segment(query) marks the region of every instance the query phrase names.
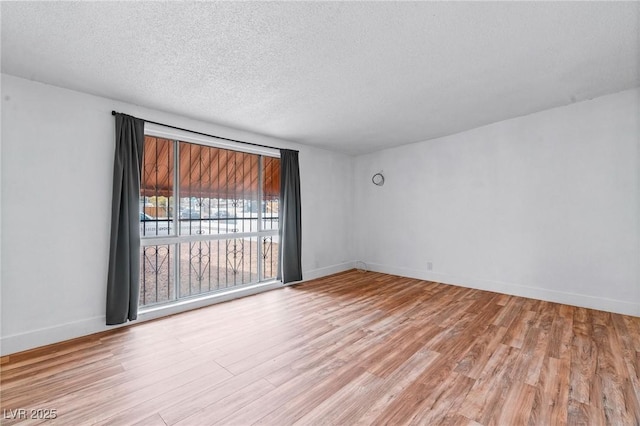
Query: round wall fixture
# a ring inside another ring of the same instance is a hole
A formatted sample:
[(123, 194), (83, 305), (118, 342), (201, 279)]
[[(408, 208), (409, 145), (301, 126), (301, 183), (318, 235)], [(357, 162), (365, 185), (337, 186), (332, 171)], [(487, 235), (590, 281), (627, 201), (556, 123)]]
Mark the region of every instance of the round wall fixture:
[(382, 173), (380, 172), (373, 175), (372, 180), (373, 183), (378, 186), (383, 186), (385, 181), (385, 179)]

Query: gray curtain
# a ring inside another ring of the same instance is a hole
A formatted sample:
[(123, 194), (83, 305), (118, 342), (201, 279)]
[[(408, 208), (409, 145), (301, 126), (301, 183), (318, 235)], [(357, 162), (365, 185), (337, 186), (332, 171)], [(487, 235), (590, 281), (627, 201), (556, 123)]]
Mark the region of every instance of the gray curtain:
[(279, 203), (279, 239), (280, 243), (278, 277), (284, 283), (302, 280), (301, 253), (301, 209), (299, 164), (297, 151), (287, 150), (281, 150), (281, 187)]
[(111, 233), (107, 288), (106, 325), (124, 324), (127, 320), (136, 320), (137, 314), (139, 289), (140, 247), (139, 222), (139, 197), (144, 138), (144, 121), (127, 115), (115, 113), (115, 150), (112, 205)]

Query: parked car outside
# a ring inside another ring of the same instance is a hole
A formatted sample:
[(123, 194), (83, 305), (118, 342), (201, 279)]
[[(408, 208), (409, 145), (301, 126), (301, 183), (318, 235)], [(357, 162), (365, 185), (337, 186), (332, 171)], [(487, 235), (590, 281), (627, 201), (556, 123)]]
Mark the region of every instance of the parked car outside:
[(186, 209), (181, 211), (180, 215), (180, 219), (201, 219), (201, 215), (199, 210), (193, 209)]
[[(239, 232), (237, 221), (226, 211), (216, 211), (209, 220), (201, 218), (199, 211), (192, 209), (184, 209), (180, 215), (180, 233), (183, 235), (222, 234)], [(166, 218), (155, 218), (143, 212), (140, 212), (140, 235), (144, 237), (169, 236), (173, 234), (173, 221)]]
[(225, 210), (220, 210), (213, 213), (212, 218), (223, 219), (231, 218), (232, 216)]

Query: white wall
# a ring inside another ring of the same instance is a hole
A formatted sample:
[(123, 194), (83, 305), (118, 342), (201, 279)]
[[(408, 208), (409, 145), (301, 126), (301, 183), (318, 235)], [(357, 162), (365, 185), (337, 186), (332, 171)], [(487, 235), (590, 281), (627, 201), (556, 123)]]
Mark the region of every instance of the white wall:
[[(225, 137), (300, 150), (303, 212), (303, 269), (306, 280), (349, 268), (357, 258), (379, 271), (630, 314), (640, 316), (640, 89), (632, 90), (479, 128), (468, 132), (354, 158), (94, 96), (2, 75), (1, 218), (1, 354), (5, 354), (106, 329), (104, 320), (112, 166), (114, 145), (113, 110)], [(387, 177), (385, 187), (375, 187), (370, 175), (382, 169)]]
[(1, 353), (6, 354), (106, 329), (104, 323), (114, 140), (114, 122), (111, 109), (148, 119), (221, 136), (269, 145), (300, 150), (303, 235), (303, 272), (305, 280), (350, 268), (352, 250), (350, 230), (352, 157), (189, 119), (120, 102), (33, 82), (3, 74), (1, 82), (2, 96), (1, 234), (2, 344)]
[[(356, 259), (364, 261), (373, 270), (640, 316), (640, 249), (639, 245), (640, 191), (640, 90), (636, 89), (489, 125), (459, 134), (356, 157), (354, 178), (356, 231)], [(383, 188), (371, 184), (371, 175), (383, 169), (387, 180)]]

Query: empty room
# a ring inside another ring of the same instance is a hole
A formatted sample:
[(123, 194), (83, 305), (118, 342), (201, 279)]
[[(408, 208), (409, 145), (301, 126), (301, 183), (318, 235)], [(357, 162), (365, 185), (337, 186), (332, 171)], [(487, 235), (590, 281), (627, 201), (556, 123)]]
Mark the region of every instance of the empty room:
[(0, 2), (1, 31), (0, 310), (0, 423), (4, 425), (455, 425), (640, 425), (640, 2), (4, 2)]

